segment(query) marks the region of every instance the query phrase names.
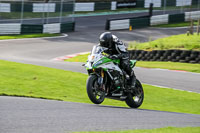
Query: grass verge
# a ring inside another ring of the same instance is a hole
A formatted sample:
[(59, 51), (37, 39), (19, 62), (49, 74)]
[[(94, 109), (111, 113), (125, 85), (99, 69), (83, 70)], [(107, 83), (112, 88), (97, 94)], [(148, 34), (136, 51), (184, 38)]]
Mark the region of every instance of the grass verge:
[(61, 35), (59, 34), (51, 34), (45, 33), (47, 34), (34, 34), (20, 35), (8, 35), (4, 36), (6, 35), (0, 36), (0, 40), (13, 39), (29, 38), (33, 38), (44, 37), (52, 37)]
[[(156, 25), (151, 27), (155, 27), (168, 28), (181, 27), (186, 27), (190, 26), (190, 22), (184, 22), (180, 23), (168, 24)], [(197, 22), (194, 22), (194, 26), (198, 25), (197, 24)]]
[(172, 127), (167, 127), (165, 128), (150, 129), (142, 130), (135, 130), (119, 131), (102, 131), (86, 132), (73, 132), (76, 133), (199, 133), (200, 131), (200, 127), (186, 127), (182, 128)]
[(155, 62), (142, 61), (138, 61), (136, 65), (136, 66), (140, 67), (151, 68), (159, 68), (163, 69), (176, 70), (181, 70), (185, 71), (192, 72), (200, 73), (200, 64), (193, 64), (187, 63), (171, 62), (157, 62), (159, 61)]
[[(200, 64), (191, 64), (187, 63), (171, 62), (158, 62), (154, 61), (156, 62), (142, 61), (138, 61), (136, 64), (137, 67), (154, 68), (168, 69), (173, 70), (181, 70), (185, 71), (192, 72), (200, 73)], [(87, 58), (89, 54), (84, 54), (86, 55), (81, 55), (71, 58), (70, 58), (65, 61), (72, 62), (86, 62), (87, 60)]]
[(91, 54), (89, 53), (90, 54), (85, 54), (76, 56), (65, 60), (65, 61), (72, 62), (86, 62), (88, 58), (88, 56)]
[[(59, 100), (84, 103), (91, 103), (87, 96), (86, 89), (86, 81), (88, 76), (84, 74), (67, 71), (50, 68), (32, 65), (11, 62), (5, 61), (0, 60), (0, 95), (17, 96), (40, 98), (52, 99)], [(143, 87), (144, 87), (145, 97), (143, 105), (140, 107), (143, 109), (157, 110), (174, 112), (189, 113), (196, 114), (200, 114), (200, 98), (200, 94), (194, 93), (190, 93), (185, 91), (181, 91), (170, 89), (156, 87), (144, 84)], [(108, 105), (126, 107), (128, 106), (124, 102), (106, 99), (103, 104)]]
[(174, 49), (191, 50), (200, 50), (200, 35), (195, 34), (193, 35), (188, 36), (185, 34), (179, 34), (181, 35), (176, 35), (159, 39), (153, 41), (145, 42), (147, 43), (131, 42), (129, 43), (129, 47), (130, 51), (132, 49), (149, 50), (163, 50)]

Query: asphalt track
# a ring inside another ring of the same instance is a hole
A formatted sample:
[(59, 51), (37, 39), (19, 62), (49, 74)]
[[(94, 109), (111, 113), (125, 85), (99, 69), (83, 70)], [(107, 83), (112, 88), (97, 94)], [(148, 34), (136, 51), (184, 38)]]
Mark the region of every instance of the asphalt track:
[(58, 101), (26, 98), (10, 97), (0, 97), (0, 129), (1, 133), (67, 133), (73, 131), (102, 131), (117, 130), (140, 129), (148, 129), (164, 127), (173, 126), (177, 127), (194, 126), (199, 126), (200, 115), (186, 114), (177, 113), (169, 112), (165, 112), (153, 110), (135, 109), (98, 105), (90, 104), (74, 103)]
[[(172, 126), (182, 127), (189, 126), (200, 126), (200, 116), (198, 115), (165, 112), (150, 110), (145, 110), (113, 107), (109, 106), (99, 106), (91, 104), (85, 104), (65, 102), (13, 97), (0, 97), (0, 131), (4, 133), (23, 133), (27, 132), (34, 133), (60, 133), (72, 131), (110, 130), (144, 129)], [(11, 41), (0, 41), (0, 59), (49, 67), (86, 73), (86, 72), (81, 65), (83, 63), (70, 63), (52, 60), (55, 58), (66, 55), (82, 52), (86, 52), (91, 50), (92, 46), (98, 43), (98, 35), (104, 31), (104, 24), (106, 17), (100, 16), (96, 17), (92, 16), (93, 17), (82, 17), (76, 18), (77, 24), (76, 31), (68, 34), (68, 37), (47, 39), (27, 39)], [(154, 69), (136, 68), (135, 71), (138, 78), (144, 83), (169, 87), (200, 93), (199, 83), (200, 75), (198, 74), (172, 71)], [(176, 34), (185, 33), (187, 29), (169, 29), (145, 28), (147, 29), (142, 29), (130, 31), (125, 30), (121, 31), (114, 31), (113, 33), (117, 35), (120, 39), (126, 42), (135, 40), (144, 41), (148, 41), (150, 37), (152, 40), (158, 38)]]

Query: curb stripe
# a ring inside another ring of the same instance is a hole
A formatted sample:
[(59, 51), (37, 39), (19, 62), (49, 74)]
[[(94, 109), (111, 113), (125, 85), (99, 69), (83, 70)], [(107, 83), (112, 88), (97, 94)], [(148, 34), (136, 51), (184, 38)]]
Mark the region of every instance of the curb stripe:
[(62, 57), (57, 57), (51, 60), (59, 61), (63, 61), (68, 59), (71, 58), (75, 57), (79, 55), (82, 55), (90, 53), (91, 52), (80, 52), (82, 53), (77, 53), (69, 55), (61, 56)]

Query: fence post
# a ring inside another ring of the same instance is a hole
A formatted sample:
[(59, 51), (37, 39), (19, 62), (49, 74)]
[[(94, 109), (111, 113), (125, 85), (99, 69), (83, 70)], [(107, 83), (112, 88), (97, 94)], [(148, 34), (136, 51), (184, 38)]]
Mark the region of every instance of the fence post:
[(184, 12), (183, 11), (183, 4), (184, 6), (183, 0), (182, 1), (182, 5), (181, 6), (180, 13)]
[(163, 14), (165, 14), (166, 6), (166, 0), (164, 0), (164, 5)]
[(193, 28), (194, 30), (193, 26), (194, 22), (195, 21), (191, 20), (190, 29), (190, 34), (193, 35)]
[(200, 0), (198, 0), (198, 4), (197, 2), (198, 5), (198, 9), (200, 9)]
[[(47, 13), (47, 25), (49, 22), (49, 3), (46, 4), (48, 5), (47, 8), (48, 6)], [(48, 0), (47, 0), (48, 2), (50, 1)]]
[(43, 10), (42, 15), (43, 19), (42, 20), (42, 24), (45, 24), (45, 15), (44, 8), (44, 4), (43, 6)]
[(197, 30), (197, 35), (199, 35), (200, 29), (199, 30), (200, 26), (200, 19), (198, 19)]
[(76, 21), (75, 20), (74, 16), (75, 12), (75, 0), (73, 0), (73, 9), (72, 13), (73, 17), (72, 18), (72, 22)]
[(150, 18), (153, 14), (153, 3), (150, 3), (149, 12), (149, 16)]
[(24, 7), (24, 0), (21, 0), (21, 16), (20, 23), (22, 24), (23, 23), (23, 19)]
[(59, 22), (62, 23), (62, 18), (63, 6), (63, 0), (61, 0), (60, 5), (61, 5), (60, 10), (60, 17)]

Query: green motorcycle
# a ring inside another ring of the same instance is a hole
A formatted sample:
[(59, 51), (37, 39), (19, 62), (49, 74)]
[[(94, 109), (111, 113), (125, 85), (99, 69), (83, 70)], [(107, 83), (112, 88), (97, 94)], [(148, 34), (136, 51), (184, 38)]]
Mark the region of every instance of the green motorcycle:
[[(87, 63), (85, 65), (89, 75), (89, 77), (87, 81), (87, 93), (90, 100), (95, 104), (101, 104), (104, 100), (106, 98), (114, 99), (116, 100), (125, 101), (128, 106), (132, 108), (136, 108), (140, 107), (143, 102), (144, 97), (144, 93), (142, 85), (139, 80), (133, 81), (135, 85), (135, 87), (130, 87), (127, 83), (130, 77), (119, 67), (120, 62), (119, 58), (114, 60), (107, 57), (110, 57), (105, 53), (103, 52), (108, 49), (97, 45), (93, 47), (93, 49), (91, 53), (88, 57)], [(136, 63), (136, 60), (131, 60), (130, 63), (131, 68), (133, 69)]]

